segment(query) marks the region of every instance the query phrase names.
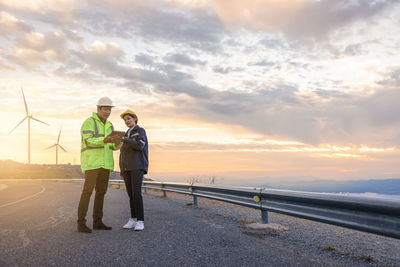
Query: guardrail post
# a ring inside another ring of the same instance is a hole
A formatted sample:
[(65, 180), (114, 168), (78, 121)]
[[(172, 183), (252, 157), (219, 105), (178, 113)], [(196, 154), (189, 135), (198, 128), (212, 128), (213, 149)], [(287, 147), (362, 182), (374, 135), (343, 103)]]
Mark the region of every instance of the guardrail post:
[(268, 213), (267, 209), (261, 209), (261, 220), (263, 224), (267, 224), (268, 222)]
[(194, 193), (194, 189), (192, 185), (191, 187), (190, 185), (189, 190), (191, 193), (189, 194), (193, 195), (193, 203), (194, 206), (197, 206), (198, 204), (198, 200), (196, 195), (194, 195), (192, 194)]
[(161, 186), (163, 193), (163, 197), (167, 197), (167, 191), (165, 189), (165, 185), (163, 184), (161, 184)]

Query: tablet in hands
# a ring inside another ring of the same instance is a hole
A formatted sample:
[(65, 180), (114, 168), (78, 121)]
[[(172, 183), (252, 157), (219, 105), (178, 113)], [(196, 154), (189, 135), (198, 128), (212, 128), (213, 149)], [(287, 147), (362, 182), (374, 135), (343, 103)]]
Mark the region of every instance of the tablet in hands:
[(105, 137), (104, 142), (105, 143), (115, 143), (113, 144), (117, 145), (121, 143), (123, 138), (125, 134), (125, 132), (121, 131), (112, 131), (110, 134)]

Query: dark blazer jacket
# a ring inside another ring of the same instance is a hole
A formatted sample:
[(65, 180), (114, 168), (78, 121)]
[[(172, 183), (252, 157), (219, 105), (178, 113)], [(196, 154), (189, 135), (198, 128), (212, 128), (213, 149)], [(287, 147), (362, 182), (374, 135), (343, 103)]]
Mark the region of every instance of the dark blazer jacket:
[(148, 161), (148, 142), (146, 133), (144, 128), (139, 127), (141, 126), (136, 125), (130, 132), (128, 137), (129, 129), (125, 134), (123, 144), (120, 151), (120, 159), (119, 161), (120, 169), (122, 176), (125, 171), (143, 170), (145, 175), (146, 173), (147, 175), (149, 162)]

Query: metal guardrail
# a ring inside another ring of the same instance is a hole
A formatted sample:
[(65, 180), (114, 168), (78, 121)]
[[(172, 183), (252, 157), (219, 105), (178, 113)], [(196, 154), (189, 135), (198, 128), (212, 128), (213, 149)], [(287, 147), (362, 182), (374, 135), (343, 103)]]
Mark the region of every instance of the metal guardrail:
[[(193, 196), (193, 205), (198, 206), (198, 197), (202, 197), (226, 202), (253, 208), (261, 210), (261, 223), (268, 223), (268, 211), (279, 213), (315, 221), (326, 223), (400, 239), (400, 201), (378, 199), (374, 198), (345, 196), (340, 195), (269, 189), (257, 188), (233, 187), (229, 187), (175, 183), (148, 181), (143, 181), (144, 192), (148, 189), (162, 190), (164, 197), (169, 192), (174, 192)], [(0, 181), (28, 181), (36, 180), (40, 181), (69, 182), (83, 182), (85, 179), (1, 179)], [(110, 186), (118, 188), (124, 188), (124, 180), (109, 180)]]
[(218, 186), (153, 182), (144, 181), (142, 187), (162, 190), (165, 197), (167, 191), (176, 192), (186, 194), (193, 196), (193, 204), (198, 205), (197, 197), (202, 197), (226, 202), (253, 208), (261, 210), (261, 223), (268, 223), (268, 211), (279, 213), (306, 219), (354, 229), (400, 239), (400, 201), (378, 199), (374, 198), (346, 196), (330, 194), (304, 192), (284, 190), (278, 190), (258, 188), (232, 187), (226, 187)]

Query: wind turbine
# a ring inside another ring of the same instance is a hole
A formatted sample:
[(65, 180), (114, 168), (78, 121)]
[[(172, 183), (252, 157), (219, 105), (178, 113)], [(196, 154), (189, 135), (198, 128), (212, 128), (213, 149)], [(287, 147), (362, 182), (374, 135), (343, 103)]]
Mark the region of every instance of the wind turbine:
[(22, 87), (21, 88), (26, 112), (26, 116), (8, 133), (10, 134), (23, 122), (27, 119), (28, 119), (28, 164), (30, 164), (30, 143), (30, 121), (31, 119), (47, 125), (50, 125), (46, 123), (37, 119), (31, 115), (29, 115), (28, 108), (24, 94)]
[(60, 147), (63, 151), (67, 152), (59, 143), (59, 142), (62, 128), (61, 126), (59, 133), (57, 141), (55, 144), (48, 147), (45, 149), (49, 149), (53, 147), (56, 147), (56, 165), (58, 165), (58, 148)]

